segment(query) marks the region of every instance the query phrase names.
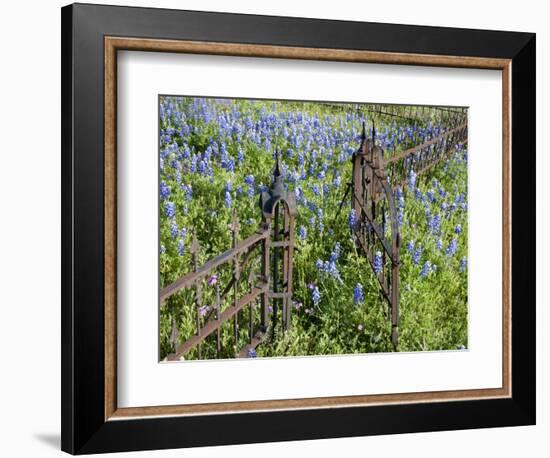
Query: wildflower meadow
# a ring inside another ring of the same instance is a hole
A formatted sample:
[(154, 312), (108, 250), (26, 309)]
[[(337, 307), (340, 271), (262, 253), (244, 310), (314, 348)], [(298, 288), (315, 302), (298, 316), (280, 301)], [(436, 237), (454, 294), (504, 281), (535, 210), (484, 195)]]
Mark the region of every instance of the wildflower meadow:
[[(371, 266), (354, 239), (352, 229), (357, 223), (358, 216), (345, 198), (346, 185), (351, 181), (353, 155), (359, 147), (364, 124), (383, 150), (385, 158), (399, 153), (437, 134), (442, 128), (428, 112), (422, 122), (413, 122), (405, 117), (387, 116), (369, 110), (369, 105), (159, 96), (159, 281), (161, 289), (231, 248), (235, 242), (230, 226), (238, 218), (240, 241), (253, 234), (263, 222), (259, 204), (260, 194), (268, 189), (272, 181), (276, 155), (285, 189), (294, 196), (296, 204), (290, 327), (286, 332), (273, 332), (270, 337), (249, 352), (248, 357), (273, 357), (404, 351), (433, 351), (465, 349), (468, 344), (468, 215), (467, 186), (468, 154), (466, 145), (458, 144), (453, 152), (427, 173), (411, 170), (405, 183), (395, 189), (395, 201), (400, 237), (400, 300), (399, 345), (396, 350), (391, 344), (387, 305), (381, 295), (377, 274), (382, 271), (383, 252), (375, 252)], [(215, 297), (223, 294), (219, 287), (232, 275), (231, 268), (221, 268), (207, 277), (201, 292), (201, 305), (198, 318), (195, 309), (196, 291), (183, 291), (170, 297), (159, 316), (160, 359), (170, 353), (174, 340), (181, 342), (195, 334), (197, 320), (209, 317)], [(219, 329), (219, 345), (212, 339), (203, 341), (201, 358), (234, 357), (234, 332), (245, 344), (248, 338), (246, 318)], [(199, 353), (192, 349), (184, 359), (199, 359)], [(195, 237), (198, 249), (191, 249)]]

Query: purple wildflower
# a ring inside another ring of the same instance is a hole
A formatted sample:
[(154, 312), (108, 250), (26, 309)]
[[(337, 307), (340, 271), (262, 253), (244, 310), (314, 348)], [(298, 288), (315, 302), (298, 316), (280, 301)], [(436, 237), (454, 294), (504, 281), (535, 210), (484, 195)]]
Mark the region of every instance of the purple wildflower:
[(428, 259), (424, 264), (420, 273), (420, 277), (423, 278), (427, 277), (431, 271), (432, 269), (431, 263)]
[(355, 209), (351, 209), (348, 218), (348, 223), (351, 229), (354, 230), (356, 226), (357, 222), (356, 212)]
[(419, 245), (412, 256), (412, 260), (415, 265), (419, 265), (421, 259), (422, 253), (422, 249)]
[(176, 213), (176, 208), (174, 203), (172, 202), (166, 202), (165, 207), (165, 215), (169, 218), (174, 218)]
[(356, 304), (362, 304), (364, 301), (363, 286), (359, 283), (357, 283), (354, 289), (353, 300), (355, 305)]
[(321, 298), (321, 294), (317, 286), (315, 286), (312, 292), (312, 299), (315, 306), (317, 306), (320, 302)]
[(446, 251), (446, 255), (450, 257), (455, 255), (458, 247), (458, 240), (455, 238), (453, 238), (448, 246)]
[(377, 275), (381, 273), (383, 268), (382, 253), (378, 250), (375, 254), (374, 258), (373, 265), (374, 270)]

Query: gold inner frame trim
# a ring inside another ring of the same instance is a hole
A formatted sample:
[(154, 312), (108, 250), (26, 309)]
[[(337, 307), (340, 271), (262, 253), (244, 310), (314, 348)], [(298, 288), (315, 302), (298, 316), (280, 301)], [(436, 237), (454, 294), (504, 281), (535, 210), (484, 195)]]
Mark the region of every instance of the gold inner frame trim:
[[(264, 411), (332, 408), (375, 405), (487, 399), (511, 397), (511, 342), (511, 120), (511, 60), (488, 58), (377, 52), (371, 51), (260, 45), (115, 37), (105, 37), (104, 42), (104, 136), (104, 159), (105, 267), (105, 353), (104, 408), (106, 421), (135, 419), (147, 417), (241, 413)], [(218, 403), (117, 408), (117, 364), (116, 263), (117, 229), (116, 221), (117, 207), (117, 137), (117, 50), (216, 55), (368, 63), (430, 66), (500, 70), (502, 74), (502, 223), (503, 236), (502, 255), (502, 375), (503, 385), (499, 388), (370, 395), (363, 395)]]

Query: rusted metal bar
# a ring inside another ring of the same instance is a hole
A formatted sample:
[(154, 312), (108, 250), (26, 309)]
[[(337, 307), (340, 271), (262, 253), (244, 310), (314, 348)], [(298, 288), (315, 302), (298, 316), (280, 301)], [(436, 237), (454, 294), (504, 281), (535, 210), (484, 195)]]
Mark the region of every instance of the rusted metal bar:
[[(279, 288), (279, 277), (278, 273), (279, 263), (278, 249), (274, 249), (272, 256), (272, 290), (275, 294)], [(274, 219), (273, 234), (271, 246), (275, 243), (277, 243), (279, 238), (279, 214), (280, 212), (279, 203), (276, 203), (274, 209)], [(272, 307), (273, 310), (272, 315), (272, 329), (273, 333), (275, 332), (278, 309), (278, 304), (277, 300), (272, 300)]]
[[(399, 262), (392, 264), (391, 298), (391, 321), (392, 329), (391, 334), (392, 344), (395, 350), (398, 346), (398, 336), (400, 315), (399, 304), (399, 281), (400, 267)], [(395, 240), (394, 238), (393, 248), (399, 256), (400, 244), (400, 235)]]
[[(202, 305), (202, 286), (200, 281), (195, 282), (195, 304), (196, 322), (197, 336), (201, 336), (201, 318), (200, 313)], [(193, 271), (197, 273), (198, 267), (198, 255), (200, 248), (200, 246), (195, 234), (193, 234), (193, 238), (190, 249), (191, 254), (192, 266)], [(199, 358), (201, 358), (202, 352), (201, 346), (199, 342), (198, 350)]]
[(221, 350), (221, 319), (220, 304), (221, 306), (220, 291), (219, 284), (216, 284), (216, 290), (215, 313), (215, 318), (218, 325), (216, 332), (216, 348), (218, 355)]
[[(236, 307), (238, 302), (238, 281), (240, 277), (240, 268), (238, 256), (233, 258), (234, 262), (234, 266), (233, 277), (234, 281), (233, 294), (233, 307)], [(240, 224), (237, 217), (235, 211), (233, 214), (232, 221), (229, 227), (232, 233), (232, 246), (234, 250), (237, 246), (238, 236), (240, 229)], [(234, 338), (234, 349), (236, 354), (238, 346), (238, 313), (235, 313), (233, 318)]]
[[(270, 241), (269, 237), (265, 237), (262, 242), (262, 265), (261, 265), (263, 281), (268, 284), (270, 280)], [(269, 300), (267, 292), (261, 295), (261, 314), (260, 318), (262, 331), (266, 331), (268, 324), (268, 306)], [(270, 224), (266, 222), (265, 225), (266, 229), (265, 230), (266, 232), (270, 232)]]
[(178, 347), (175, 352), (167, 356), (168, 361), (173, 361), (178, 360), (201, 342), (208, 336), (217, 330), (223, 323), (228, 321), (232, 318), (241, 310), (252, 301), (253, 301), (259, 296), (267, 292), (269, 287), (268, 283), (260, 283), (253, 288), (250, 292), (238, 300), (235, 306), (227, 307), (221, 314), (219, 320), (211, 321), (207, 323), (202, 327), (200, 335), (195, 335), (188, 339), (179, 346)]
[(288, 253), (287, 260), (286, 285), (287, 292), (288, 296), (286, 299), (287, 305), (286, 304), (285, 326), (286, 331), (290, 328), (291, 320), (292, 300), (293, 286), (292, 282), (293, 274), (293, 254), (294, 248), (295, 226), (295, 220), (293, 215), (289, 214), (287, 232), (289, 240), (286, 249)]
[[(254, 311), (255, 301), (249, 303), (249, 335), (250, 343), (252, 342), (254, 331)], [(251, 290), (254, 286), (254, 280), (255, 282), (254, 273), (252, 269), (251, 269), (249, 273), (248, 280), (248, 284)]]
[(237, 353), (236, 358), (246, 358), (250, 356), (250, 351), (255, 349), (262, 343), (266, 340), (267, 334), (259, 330), (253, 337), (250, 342), (246, 345)]

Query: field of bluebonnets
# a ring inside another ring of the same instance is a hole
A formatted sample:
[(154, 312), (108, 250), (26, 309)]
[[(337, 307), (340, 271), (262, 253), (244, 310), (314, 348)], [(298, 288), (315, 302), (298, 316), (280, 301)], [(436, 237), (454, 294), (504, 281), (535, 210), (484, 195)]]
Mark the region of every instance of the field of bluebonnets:
[[(294, 263), (292, 324), (290, 331), (260, 345), (256, 351), (257, 356), (319, 355), (392, 351), (389, 322), (376, 278), (364, 257), (358, 251), (349, 226), (355, 217), (347, 201), (337, 219), (337, 209), (351, 176), (351, 156), (359, 146), (363, 120), (375, 121), (377, 142), (388, 152), (396, 153), (418, 143), (441, 128), (433, 122), (415, 126), (407, 119), (390, 119), (343, 107), (339, 109), (319, 103), (172, 97), (160, 97), (160, 284), (162, 288), (193, 269), (189, 251), (193, 231), (200, 243), (199, 262), (203, 263), (231, 247), (231, 233), (227, 230), (234, 212), (241, 223), (240, 240), (253, 233), (262, 219), (258, 205), (259, 193), (270, 184), (276, 147), (280, 152), (281, 172), (288, 190), (295, 193), (297, 205)], [(407, 184), (396, 192), (401, 237), (400, 304), (401, 311), (399, 351), (420, 351), (458, 349), (467, 347), (467, 150), (459, 147), (453, 155), (426, 175), (410, 174)], [(170, 352), (171, 317), (175, 315), (180, 342), (196, 333), (194, 294), (182, 292), (170, 298), (160, 317), (160, 358)], [(220, 357), (233, 357), (233, 327), (229, 325), (221, 332), (222, 348), (228, 348)], [(223, 270), (208, 280), (203, 296), (206, 305), (213, 296), (215, 283), (231, 274)], [(206, 342), (203, 347), (202, 358), (216, 357), (215, 344)], [(238, 334), (244, 346), (248, 335), (245, 323)], [(199, 313), (206, 314), (210, 307), (204, 305)], [(193, 350), (185, 359), (198, 358)]]

